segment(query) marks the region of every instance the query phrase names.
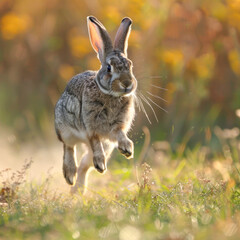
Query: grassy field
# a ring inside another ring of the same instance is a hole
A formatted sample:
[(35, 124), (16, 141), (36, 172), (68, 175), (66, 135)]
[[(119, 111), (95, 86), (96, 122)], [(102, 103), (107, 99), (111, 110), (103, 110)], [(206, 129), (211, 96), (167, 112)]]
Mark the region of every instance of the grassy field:
[(198, 146), (191, 150), (185, 148), (184, 144), (180, 146), (177, 154), (172, 152), (166, 142), (156, 142), (149, 148), (145, 157), (140, 156), (133, 161), (111, 162), (107, 173), (103, 176), (94, 171), (92, 173), (87, 195), (83, 197), (80, 192), (73, 197), (66, 192), (56, 190), (56, 179), (50, 174), (40, 183), (25, 179), (26, 173), (31, 167), (31, 161), (27, 162), (17, 173), (10, 170), (1, 171), (0, 216), (0, 239), (118, 239), (122, 240), (175, 239), (240, 239), (240, 175), (239, 152), (236, 139), (227, 139), (223, 144), (222, 153), (216, 154), (206, 147)]
[[(25, 0), (0, 0), (0, 240), (33, 239), (88, 239), (153, 240), (240, 239), (240, 71), (240, 0), (122, 0), (120, 4), (117, 0), (74, 1), (60, 0), (43, 0), (39, 1)], [(62, 145), (56, 138), (53, 118), (55, 105), (69, 80), (76, 74), (88, 70), (97, 70), (101, 66), (89, 40), (86, 17), (93, 14), (101, 21), (113, 40), (121, 20), (126, 16), (131, 17), (133, 21), (129, 44), (128, 55), (134, 66), (133, 71), (138, 81), (138, 95), (146, 109), (137, 115), (130, 137), (135, 142), (135, 158), (129, 161), (115, 152), (108, 166), (108, 170), (103, 176), (95, 171), (91, 172), (87, 194), (83, 197), (80, 192), (72, 197), (62, 174)], [(146, 139), (140, 128), (145, 125), (149, 126), (143, 129)]]

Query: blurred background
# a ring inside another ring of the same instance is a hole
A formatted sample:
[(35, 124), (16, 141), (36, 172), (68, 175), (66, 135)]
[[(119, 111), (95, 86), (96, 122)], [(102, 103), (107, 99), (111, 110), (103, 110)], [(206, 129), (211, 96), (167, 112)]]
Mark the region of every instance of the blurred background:
[[(132, 30), (129, 41), (129, 58), (133, 60), (134, 66), (134, 72), (139, 82), (139, 94), (145, 97), (155, 110), (158, 122), (148, 104), (144, 104), (150, 123), (143, 112), (138, 113), (133, 129), (130, 134), (136, 143), (137, 149), (141, 149), (143, 139), (142, 126), (147, 126), (150, 131), (152, 142), (164, 142), (173, 152), (189, 148), (193, 148), (197, 145), (208, 146), (216, 152), (221, 151), (221, 146), (219, 138), (235, 138), (239, 137), (240, 106), (240, 0), (185, 0), (181, 1), (171, 0), (110, 0), (71, 0), (44, 0), (40, 1), (24, 0), (0, 0), (0, 126), (1, 160), (0, 167), (7, 166), (11, 163), (14, 167), (17, 159), (36, 157), (39, 149), (52, 145), (57, 145), (55, 149), (39, 156), (39, 158), (53, 163), (55, 159), (62, 160), (62, 147), (55, 136), (53, 120), (54, 105), (72, 76), (88, 69), (95, 70), (99, 69), (100, 64), (89, 42), (86, 21), (87, 15), (94, 15), (104, 24), (113, 39), (122, 18), (128, 16), (132, 18), (133, 22)], [(35, 146), (29, 150), (28, 145)]]

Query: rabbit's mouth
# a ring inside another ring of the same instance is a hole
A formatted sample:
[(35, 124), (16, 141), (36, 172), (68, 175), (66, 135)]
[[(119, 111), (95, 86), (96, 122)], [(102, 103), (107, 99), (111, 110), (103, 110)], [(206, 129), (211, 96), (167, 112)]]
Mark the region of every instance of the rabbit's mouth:
[(119, 88), (121, 89), (121, 93), (122, 92), (125, 94), (130, 94), (128, 93), (132, 92), (133, 88), (133, 83), (131, 83), (127, 88), (124, 84), (120, 83), (119, 84)]
[[(108, 75), (104, 75), (102, 78), (98, 77), (96, 78), (96, 82), (101, 92), (105, 93), (103, 94), (111, 95), (117, 97), (124, 96), (128, 96), (135, 92), (135, 91), (137, 87), (137, 81), (133, 75), (129, 76), (125, 78), (119, 75), (111, 76), (111, 77), (110, 80)], [(111, 79), (112, 77), (114, 80)]]
[(111, 95), (116, 96), (126, 96), (131, 95), (135, 91), (137, 86), (137, 82), (135, 78), (133, 78), (130, 80), (123, 81), (117, 80), (113, 81), (112, 85), (111, 86)]

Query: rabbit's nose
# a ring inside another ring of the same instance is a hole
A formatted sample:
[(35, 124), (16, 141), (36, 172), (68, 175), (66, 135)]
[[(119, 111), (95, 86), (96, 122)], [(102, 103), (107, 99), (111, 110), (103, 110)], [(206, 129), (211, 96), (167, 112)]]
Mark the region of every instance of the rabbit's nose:
[(130, 91), (132, 88), (132, 82), (130, 81), (125, 81), (120, 83), (120, 87), (126, 92)]
[(122, 81), (121, 83), (124, 88), (127, 88), (132, 85), (132, 81), (130, 80), (124, 80), (126, 81)]
[(120, 84), (119, 84), (121, 89), (125, 91), (123, 92), (130, 92), (132, 89), (133, 85), (133, 81), (132, 76), (128, 73), (122, 73), (119, 79)]

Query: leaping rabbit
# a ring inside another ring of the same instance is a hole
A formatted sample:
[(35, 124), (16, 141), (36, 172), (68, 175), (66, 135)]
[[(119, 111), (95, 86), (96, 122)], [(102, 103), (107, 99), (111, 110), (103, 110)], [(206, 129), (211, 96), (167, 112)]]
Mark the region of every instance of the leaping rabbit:
[[(87, 71), (74, 76), (67, 85), (55, 108), (55, 128), (59, 140), (63, 142), (64, 155), (63, 158), (63, 174), (68, 184), (75, 185), (72, 192), (81, 187), (83, 192), (87, 184), (87, 171), (91, 167), (92, 163), (98, 172), (103, 173), (107, 168), (107, 161), (116, 145), (119, 150), (126, 158), (133, 158), (133, 142), (126, 136), (129, 130), (135, 115), (135, 91), (137, 87), (137, 82), (132, 71), (132, 62), (127, 57), (127, 46), (132, 22), (130, 18), (123, 19), (118, 30), (113, 44), (104, 26), (93, 16), (88, 16), (87, 22), (90, 40), (93, 48), (96, 52), (101, 63), (101, 67), (99, 71)], [(75, 147), (77, 142), (82, 142), (86, 144), (89, 149), (82, 159), (79, 167), (77, 166), (76, 151)]]

